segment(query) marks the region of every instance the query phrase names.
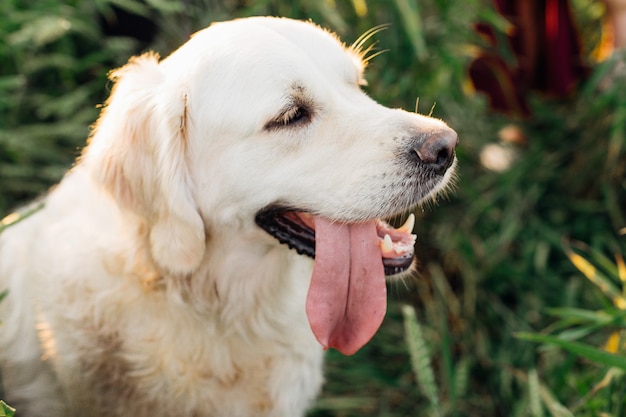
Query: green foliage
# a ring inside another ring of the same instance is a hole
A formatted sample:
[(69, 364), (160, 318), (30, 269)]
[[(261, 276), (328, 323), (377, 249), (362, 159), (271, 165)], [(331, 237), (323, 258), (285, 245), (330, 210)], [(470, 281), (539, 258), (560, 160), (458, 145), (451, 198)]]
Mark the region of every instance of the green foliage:
[(0, 417), (13, 417), (15, 412), (15, 409), (14, 409), (5, 403), (4, 401), (0, 400)]
[(519, 333), (518, 337), (522, 339), (549, 344), (560, 347), (584, 358), (597, 363), (611, 367), (618, 368), (622, 370), (626, 370), (626, 359), (622, 356), (609, 353), (604, 350), (598, 349), (583, 343), (569, 341), (564, 338), (538, 334), (523, 333)]
[[(101, 47), (97, 30), (85, 20), (85, 15), (73, 3), (62, 5), (55, 1), (44, 1), (33, 9), (26, 1), (10, 0), (2, 3), (0, 7), (0, 37), (4, 40), (0, 45), (0, 187), (0, 210), (4, 211), (22, 198), (31, 197), (52, 182), (58, 180), (71, 162), (73, 157), (71, 150), (88, 134), (87, 128), (96, 114), (93, 105), (85, 106), (87, 97), (92, 99), (94, 88), (102, 89), (106, 72), (104, 57), (98, 56), (102, 50), (110, 51)], [(94, 78), (96, 72), (103, 74)]]
[[(482, 395), (488, 408), (479, 415), (492, 415), (495, 407), (513, 410), (511, 415), (533, 415), (530, 399), (529, 373), (534, 368), (545, 379), (541, 393), (550, 387), (552, 394), (541, 396), (545, 408), (547, 399), (560, 398), (569, 407), (580, 394), (592, 389), (593, 369), (581, 367), (567, 355), (554, 351), (540, 356), (525, 342), (513, 337), (518, 332), (529, 332), (548, 325), (547, 308), (553, 306), (597, 305), (597, 298), (585, 288), (561, 249), (562, 237), (569, 236), (588, 241), (595, 250), (623, 251), (624, 243), (618, 238), (618, 230), (625, 225), (626, 189), (623, 180), (626, 167), (623, 111), (626, 107), (623, 96), (624, 78), (612, 76), (616, 63), (611, 60), (595, 68), (589, 80), (582, 86), (578, 95), (562, 101), (532, 96), (533, 115), (531, 119), (513, 121), (496, 116), (461, 122), (461, 151), (461, 183), (453, 200), (442, 205), (428, 216), (432, 224), (421, 233), (436, 239), (429, 242), (441, 255), (440, 262), (456, 297), (451, 297), (448, 292), (437, 294), (437, 280), (428, 266), (436, 303), (448, 304), (447, 308), (436, 310), (423, 321), (433, 326), (435, 335), (450, 335), (461, 354), (471, 353), (474, 363), (472, 374), (481, 376), (481, 384), (472, 384), (472, 395)], [(490, 172), (480, 165), (481, 152), (493, 143), (515, 154), (512, 164), (503, 172)], [(525, 146), (499, 142), (497, 131), (512, 123), (521, 130), (526, 140)], [(434, 298), (420, 290), (420, 304), (428, 310)], [(484, 133), (483, 137), (463, 133), (466, 126), (480, 128)], [(446, 313), (448, 323), (437, 325), (437, 318)], [(609, 409), (608, 402), (601, 406), (595, 403), (596, 410)], [(577, 384), (578, 393), (572, 393), (571, 384)], [(456, 332), (450, 329), (450, 324), (457, 326)]]
[[(545, 333), (519, 333), (519, 338), (561, 348), (587, 361), (592, 362), (600, 366), (589, 369), (590, 377), (597, 382), (583, 397), (571, 405), (578, 415), (594, 415), (597, 410), (616, 416), (621, 416), (625, 410), (626, 379), (624, 378), (626, 367), (626, 265), (621, 254), (616, 253), (614, 263), (601, 252), (579, 242), (563, 242), (564, 250), (571, 262), (595, 287), (603, 303), (600, 309), (595, 310), (576, 308), (565, 308), (551, 309), (550, 313), (559, 319), (546, 329)], [(600, 343), (598, 337), (607, 339), (601, 348), (594, 347)]]
[(429, 350), (420, 325), (416, 317), (415, 310), (410, 306), (404, 306), (402, 310), (405, 324), (407, 344), (413, 370), (415, 374), (418, 385), (428, 400), (430, 408), (430, 415), (438, 417), (441, 416), (438, 388), (435, 382), (435, 378), (433, 369), (431, 365), (431, 358)]
[(59, 180), (78, 154), (77, 150), (83, 145), (98, 112), (96, 105), (106, 99), (107, 71), (122, 64), (136, 51), (137, 44), (133, 39), (105, 37), (98, 23), (97, 13), (105, 14), (112, 4), (121, 4), (129, 9), (140, 2), (99, 0), (94, 2), (45, 0), (34, 3), (28, 0), (5, 0), (0, 5), (0, 76), (0, 212), (5, 212), (19, 203), (31, 199)]

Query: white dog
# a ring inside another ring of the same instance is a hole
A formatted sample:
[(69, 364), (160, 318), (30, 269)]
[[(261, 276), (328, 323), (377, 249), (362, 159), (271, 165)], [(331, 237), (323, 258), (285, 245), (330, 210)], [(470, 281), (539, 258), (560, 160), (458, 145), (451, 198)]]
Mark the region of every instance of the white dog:
[(399, 214), (442, 190), (452, 175), (457, 134), (441, 121), (377, 104), (362, 91), (364, 58), (358, 47), (346, 48), (331, 34), (309, 23), (273, 18), (251, 18), (216, 24), (200, 32), (162, 62), (153, 53), (137, 57), (111, 75), (116, 84), (83, 155), (63, 181), (43, 201), (43, 208), (0, 234), (0, 290), (10, 291), (0, 306), (0, 365), (6, 398), (25, 417), (81, 416), (184, 417), (302, 416), (321, 386), (323, 350), (331, 346), (351, 355), (371, 338), (383, 319), (386, 304), (385, 275), (401, 274), (412, 266), (414, 238), (411, 221), (397, 230), (378, 219)]

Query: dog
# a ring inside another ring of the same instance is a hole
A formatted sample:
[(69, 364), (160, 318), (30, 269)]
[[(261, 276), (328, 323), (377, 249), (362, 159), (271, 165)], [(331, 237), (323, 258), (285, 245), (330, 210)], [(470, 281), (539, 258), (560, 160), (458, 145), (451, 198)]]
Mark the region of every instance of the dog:
[(455, 174), (457, 134), (441, 120), (380, 105), (362, 91), (368, 49), (360, 42), (348, 48), (332, 33), (311, 23), (281, 18), (255, 17), (214, 24), (199, 32), (164, 60), (151, 52), (131, 59), (127, 65), (111, 73), (113, 88), (81, 156), (62, 181), (45, 196), (39, 209), (0, 234), (0, 289), (9, 293), (0, 304), (0, 364), (6, 400), (18, 409), (18, 416), (132, 416), (291, 417), (304, 415), (321, 388), (324, 350), (334, 347), (349, 356), (369, 341), (380, 325), (386, 309), (385, 276), (401, 276), (413, 268), (413, 217), (397, 229), (382, 220), (408, 211), (444, 190)]

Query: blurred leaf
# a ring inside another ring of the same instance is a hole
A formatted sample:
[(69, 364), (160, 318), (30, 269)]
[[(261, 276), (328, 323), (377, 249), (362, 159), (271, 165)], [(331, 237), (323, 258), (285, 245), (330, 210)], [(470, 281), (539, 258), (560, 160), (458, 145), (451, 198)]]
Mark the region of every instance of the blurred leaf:
[(182, 11), (186, 3), (176, 0), (146, 0), (147, 3), (155, 9), (163, 13), (168, 14)]
[[(593, 397), (598, 394), (601, 390), (609, 388), (618, 380), (622, 378), (625, 372), (617, 368), (609, 368), (606, 372), (602, 379), (591, 388), (582, 398), (578, 399), (572, 409), (577, 409), (582, 407), (586, 403)], [(620, 413), (615, 415), (621, 416), (623, 414)]]
[(316, 401), (315, 405), (316, 409), (329, 410), (336, 412), (343, 410), (353, 410), (365, 407), (370, 409), (376, 406), (374, 398), (360, 397), (350, 397), (346, 396), (336, 397), (330, 397), (328, 396)]
[(549, 411), (552, 417), (574, 417), (574, 414), (568, 409), (560, 402), (556, 398), (552, 392), (544, 384), (540, 384), (540, 392), (543, 402)]
[(13, 417), (14, 415), (16, 410), (5, 403), (4, 401), (0, 400), (0, 417)]
[(37, 109), (38, 113), (42, 118), (57, 117), (61, 119), (66, 119), (73, 115), (84, 107), (85, 103), (89, 101), (92, 91), (87, 85), (82, 87), (79, 87), (65, 95), (55, 100), (49, 99), (42, 100), (42, 104)]
[(456, 364), (454, 371), (454, 384), (452, 394), (453, 406), (461, 399), (467, 394), (467, 390), (469, 382), (470, 362), (467, 358), (461, 358)]
[(418, 2), (409, 0), (393, 0), (402, 19), (404, 29), (418, 59), (422, 61), (426, 59), (428, 55), (419, 9)]
[[(622, 293), (608, 277), (600, 271), (591, 263), (580, 255), (574, 252), (569, 244), (564, 241), (563, 243), (563, 247), (566, 254), (575, 267), (580, 271), (593, 283), (608, 297), (609, 297), (618, 308), (622, 309), (626, 309), (626, 298), (623, 297)], [(589, 249), (589, 252), (593, 254), (598, 259), (603, 260), (599, 252)]]
[(605, 345), (604, 350), (608, 352), (613, 354), (617, 354), (619, 352), (620, 344), (620, 332), (616, 331), (615, 331), (610, 334), (610, 335)]
[(364, 17), (366, 16), (368, 11), (367, 6), (367, 4), (365, 0), (352, 0), (353, 6), (356, 14), (360, 17)]
[(10, 35), (7, 40), (9, 44), (15, 47), (24, 44), (29, 44), (38, 47), (54, 42), (66, 34), (71, 29), (71, 24), (69, 20), (60, 16), (42, 16), (34, 20), (25, 23), (19, 31)]
[(582, 343), (563, 340), (559, 337), (529, 333), (517, 333), (516, 335), (519, 339), (547, 344), (558, 346), (568, 351), (593, 362), (608, 366), (626, 370), (626, 357), (612, 354), (607, 352)]
[[(100, 0), (102, 3), (115, 6), (121, 9), (129, 12), (133, 14), (145, 17), (149, 17), (150, 13), (150, 8), (146, 6), (143, 2), (136, 0)], [(162, 0), (165, 2), (168, 0)]]
[(0, 77), (0, 90), (9, 90), (25, 86), (26, 80), (23, 75), (12, 75), (10, 76), (4, 76)]
[[(618, 270), (618, 276), (620, 280), (623, 284), (626, 284), (626, 263), (624, 262), (624, 258), (619, 254), (615, 254), (617, 268)], [(624, 289), (626, 289), (626, 286), (624, 286)]]
[(529, 406), (532, 417), (543, 417), (543, 411), (541, 398), (540, 391), (540, 384), (538, 375), (536, 369), (530, 369), (528, 376)]
[(492, 26), (498, 31), (504, 33), (510, 33), (514, 28), (513, 24), (503, 16), (497, 12), (497, 8), (484, 8), (480, 10), (479, 19), (484, 22)]
[(62, 70), (67, 69), (71, 70), (75, 68), (79, 65), (77, 59), (64, 53), (50, 53), (42, 56), (34, 56), (27, 62), (23, 64), (22, 70), (27, 74), (31, 76), (38, 71)]
[(619, 317), (604, 310), (593, 311), (577, 308), (571, 308), (565, 307), (563, 308), (554, 308), (548, 309), (549, 313), (558, 317), (564, 320), (569, 324), (581, 324), (579, 323), (591, 324), (601, 326), (605, 326), (610, 324), (625, 325), (624, 319), (626, 318), (626, 314), (620, 312)]
[[(24, 209), (18, 212), (14, 212), (0, 220), (0, 233), (9, 227), (16, 224), (29, 217), (40, 210), (44, 207), (44, 203), (40, 203)], [(8, 291), (4, 291), (4, 292), (0, 294), (0, 301), (5, 297)]]

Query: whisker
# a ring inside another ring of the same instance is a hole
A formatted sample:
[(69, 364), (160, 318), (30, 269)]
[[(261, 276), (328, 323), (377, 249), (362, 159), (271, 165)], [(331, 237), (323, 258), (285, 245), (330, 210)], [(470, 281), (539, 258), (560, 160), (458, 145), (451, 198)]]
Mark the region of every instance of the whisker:
[(385, 50), (381, 50), (371, 55), (362, 57), (362, 61), (366, 63), (378, 56), (389, 51), (389, 49), (383, 49)]
[(429, 112), (428, 116), (431, 117), (432, 117), (433, 113), (437, 103), (435, 102), (434, 102)]
[(366, 43), (375, 35), (380, 32), (387, 29), (391, 25), (387, 24), (383, 24), (375, 26), (369, 29), (357, 38), (355, 42), (349, 48), (356, 54), (365, 62), (366, 62), (383, 52), (378, 52), (375, 54), (368, 57), (367, 56), (372, 50), (375, 47), (376, 43), (365, 48)]

